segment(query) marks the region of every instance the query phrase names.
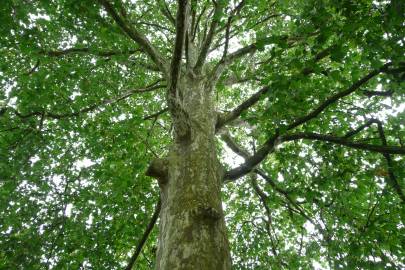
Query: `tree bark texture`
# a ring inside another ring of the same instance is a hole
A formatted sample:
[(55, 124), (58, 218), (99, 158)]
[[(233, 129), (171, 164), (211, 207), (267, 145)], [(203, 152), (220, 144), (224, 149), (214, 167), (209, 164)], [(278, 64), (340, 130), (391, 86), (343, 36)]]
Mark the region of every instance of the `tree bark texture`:
[[(167, 173), (156, 173), (161, 191), (162, 207), (160, 218), (156, 269), (162, 270), (183, 269), (220, 270), (231, 269), (231, 260), (221, 200), (222, 169), (216, 155), (215, 136), (215, 129), (216, 117), (213, 98), (213, 92), (208, 88), (209, 82), (205, 80), (184, 76), (179, 81), (177, 102), (183, 111), (182, 113), (172, 112), (175, 134), (177, 129), (182, 130), (189, 129), (188, 137), (180, 136), (176, 137), (167, 157), (164, 162), (157, 162), (156, 166)], [(181, 127), (177, 125), (186, 125)]]

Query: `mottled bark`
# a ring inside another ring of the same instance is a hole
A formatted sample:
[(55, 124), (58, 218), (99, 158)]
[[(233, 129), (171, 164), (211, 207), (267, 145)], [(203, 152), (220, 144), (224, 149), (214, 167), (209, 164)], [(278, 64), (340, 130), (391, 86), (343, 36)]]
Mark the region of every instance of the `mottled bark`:
[[(215, 139), (215, 129), (216, 117), (211, 90), (206, 88), (209, 82), (188, 77), (181, 78), (178, 87), (182, 94), (182, 100), (178, 100), (185, 114), (172, 114), (172, 117), (184, 117), (184, 119), (173, 119), (175, 124), (184, 124), (190, 129), (188, 138), (176, 138), (164, 163), (167, 164), (167, 179), (160, 175), (161, 171), (155, 175), (162, 180), (159, 181), (162, 199), (162, 208), (160, 217), (159, 234), (156, 269), (162, 270), (183, 269), (207, 269), (211, 270), (230, 269), (231, 265), (230, 255), (220, 193), (222, 178), (221, 168), (216, 154)], [(185, 127), (174, 127), (181, 129)]]

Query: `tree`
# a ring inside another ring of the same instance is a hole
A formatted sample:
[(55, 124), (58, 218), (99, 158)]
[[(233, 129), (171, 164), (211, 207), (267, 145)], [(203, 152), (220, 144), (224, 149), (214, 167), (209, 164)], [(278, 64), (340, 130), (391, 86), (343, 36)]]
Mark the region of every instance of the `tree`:
[[(2, 3), (0, 123), (0, 269), (151, 269), (232, 269), (266, 269), (307, 269), (315, 267), (355, 269), (398, 269), (405, 266), (404, 157), (404, 79), (405, 75), (403, 5), (400, 1), (303, 1), (201, 0), (156, 1), (84, 0), (22, 1), (9, 0)], [(154, 226), (159, 216), (159, 229)]]

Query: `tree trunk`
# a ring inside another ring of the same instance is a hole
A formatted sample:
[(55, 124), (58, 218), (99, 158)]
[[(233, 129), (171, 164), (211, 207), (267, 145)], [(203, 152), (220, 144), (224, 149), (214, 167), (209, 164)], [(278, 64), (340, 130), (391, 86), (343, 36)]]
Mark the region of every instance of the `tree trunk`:
[(189, 131), (187, 137), (177, 136), (165, 161), (155, 163), (156, 170), (162, 170), (164, 167), (166, 172), (155, 175), (159, 178), (159, 185), (161, 190), (162, 208), (160, 216), (159, 235), (156, 268), (160, 270), (185, 269), (218, 270), (231, 268), (231, 260), (221, 200), (221, 193), (222, 171), (216, 154), (215, 135), (216, 114), (211, 90), (207, 81), (187, 78), (182, 78), (178, 87), (183, 96), (178, 98), (184, 113), (172, 112), (175, 128), (182, 129), (176, 125), (187, 124)]

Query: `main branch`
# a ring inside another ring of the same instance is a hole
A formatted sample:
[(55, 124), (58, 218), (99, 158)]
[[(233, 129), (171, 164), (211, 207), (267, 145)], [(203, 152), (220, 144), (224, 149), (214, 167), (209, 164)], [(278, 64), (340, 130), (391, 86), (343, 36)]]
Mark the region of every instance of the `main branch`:
[(171, 62), (170, 71), (170, 78), (167, 96), (168, 107), (172, 116), (175, 129), (176, 139), (182, 141), (187, 141), (190, 137), (190, 127), (188, 121), (188, 113), (184, 109), (181, 103), (183, 91), (185, 89), (178, 88), (178, 81), (180, 78), (181, 64), (185, 42), (186, 32), (188, 27), (187, 23), (187, 15), (189, 7), (189, 3), (188, 0), (178, 0), (178, 6), (176, 18), (176, 35), (174, 49)]

